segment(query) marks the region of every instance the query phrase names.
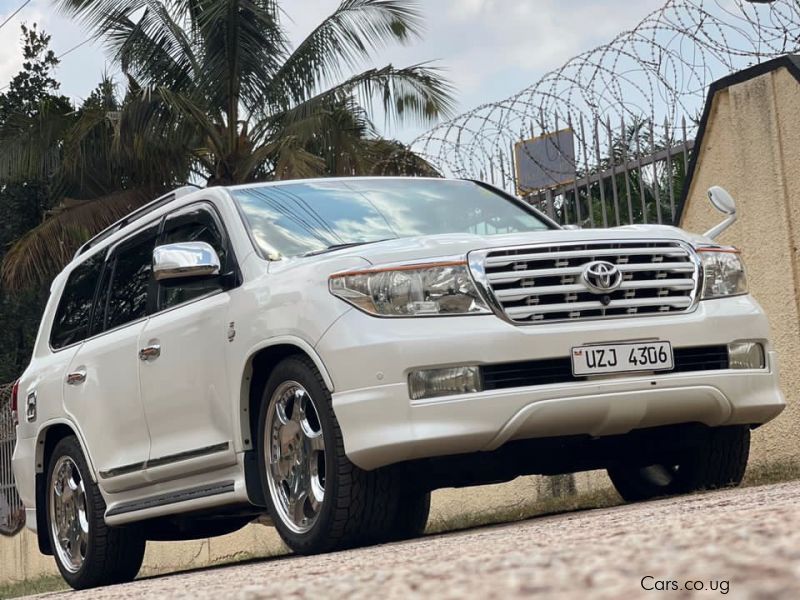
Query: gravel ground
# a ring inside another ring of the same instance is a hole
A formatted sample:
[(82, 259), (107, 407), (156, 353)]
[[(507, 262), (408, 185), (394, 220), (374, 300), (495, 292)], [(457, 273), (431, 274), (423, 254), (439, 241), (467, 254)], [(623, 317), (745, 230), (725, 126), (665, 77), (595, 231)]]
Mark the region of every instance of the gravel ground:
[[(131, 584), (78, 593), (45, 595), (49, 599), (190, 598), (234, 598), (243, 599), (274, 598), (381, 598), (507, 598), (537, 595), (564, 598), (711, 598), (722, 595), (737, 598), (800, 598), (800, 482), (724, 491), (611, 508), (547, 516), (521, 522), (428, 537), (413, 541), (313, 557), (287, 557), (140, 580)], [(685, 591), (689, 584), (703, 591)]]

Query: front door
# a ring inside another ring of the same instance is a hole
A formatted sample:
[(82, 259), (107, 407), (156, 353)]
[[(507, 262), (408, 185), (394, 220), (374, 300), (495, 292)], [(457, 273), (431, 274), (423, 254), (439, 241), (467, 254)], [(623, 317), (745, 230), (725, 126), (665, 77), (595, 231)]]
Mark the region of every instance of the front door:
[[(148, 477), (153, 481), (162, 481), (235, 463), (232, 416), (225, 356), (229, 326), (229, 296), (221, 278), (198, 280), (182, 280), (158, 286), (156, 313), (149, 318), (140, 339), (140, 350), (146, 354), (140, 362), (140, 380), (144, 410), (150, 427), (151, 447), (148, 462)], [(223, 273), (232, 266), (232, 259), (221, 222), (210, 205), (202, 203), (181, 209), (166, 218), (161, 244), (195, 241), (208, 242), (219, 254)]]

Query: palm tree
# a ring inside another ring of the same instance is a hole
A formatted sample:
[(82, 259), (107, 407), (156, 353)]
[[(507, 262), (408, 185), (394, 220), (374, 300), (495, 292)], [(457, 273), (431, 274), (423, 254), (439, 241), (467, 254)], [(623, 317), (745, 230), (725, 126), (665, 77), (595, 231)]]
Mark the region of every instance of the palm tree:
[(135, 95), (119, 98), (112, 80), (106, 78), (76, 110), (57, 98), (44, 98), (32, 114), (14, 113), (0, 124), (0, 182), (21, 184), (32, 181), (48, 181), (50, 195), (56, 200), (42, 222), (22, 235), (6, 252), (2, 262), (2, 278), (4, 285), (13, 290), (28, 289), (44, 283), (70, 260), (78, 246), (92, 235), (167, 189), (190, 178), (190, 163), (186, 160), (185, 147), (194, 138), (187, 128), (155, 128), (154, 124), (163, 107), (156, 99)]
[[(200, 135), (197, 144), (187, 150), (198, 173), (204, 175), (210, 185), (243, 183), (257, 179), (323, 175), (331, 162), (348, 154), (357, 163), (362, 140), (376, 138), (368, 118), (377, 99), (389, 119), (430, 123), (451, 109), (450, 87), (435, 70), (422, 64), (400, 69), (391, 65), (344, 76), (389, 42), (408, 43), (420, 35), (421, 18), (414, 2), (403, 0), (343, 0), (337, 9), (293, 49), (281, 24), (281, 13), (276, 0), (56, 0), (63, 8), (81, 20), (103, 39), (129, 79), (146, 93), (160, 96), (175, 121), (189, 122)], [(363, 126), (342, 127), (343, 118)]]
[[(390, 43), (408, 44), (420, 35), (423, 23), (415, 2), (408, 0), (345, 0), (295, 48), (288, 41), (277, 0), (55, 0), (61, 8), (81, 21), (104, 42), (128, 80), (125, 100), (92, 113), (79, 124), (74, 115), (37, 115), (26, 126), (0, 133), (0, 178), (36, 168), (45, 171), (54, 151), (60, 153), (65, 179), (84, 184), (97, 174), (111, 174), (115, 196), (108, 197), (109, 186), (94, 186), (97, 192), (57, 212), (21, 239), (5, 258), (2, 269), (4, 282), (11, 287), (47, 279), (85, 238), (158, 189), (185, 182), (187, 177), (214, 185), (326, 175), (403, 172), (409, 174), (436, 172), (431, 166), (398, 143), (381, 139), (372, 123), (378, 107), (389, 122), (428, 124), (451, 112), (451, 88), (436, 69), (424, 64), (400, 68), (389, 65), (357, 72), (357, 66)], [(90, 139), (99, 129), (113, 132), (106, 152), (99, 152)], [(100, 171), (90, 171), (88, 157), (109, 160)], [(51, 243), (54, 230), (59, 244)]]

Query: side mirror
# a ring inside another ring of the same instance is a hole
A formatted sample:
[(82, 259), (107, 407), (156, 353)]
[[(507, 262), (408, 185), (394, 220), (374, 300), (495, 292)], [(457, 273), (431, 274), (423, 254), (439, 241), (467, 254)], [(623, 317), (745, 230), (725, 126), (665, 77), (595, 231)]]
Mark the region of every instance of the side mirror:
[(153, 276), (158, 281), (167, 281), (187, 278), (210, 277), (220, 275), (221, 265), (219, 257), (213, 247), (205, 242), (185, 242), (164, 245), (156, 247), (153, 252)]
[(580, 230), (582, 226), (575, 224), (566, 224), (568, 225), (563, 225), (562, 228), (564, 230)]
[(718, 210), (727, 216), (725, 220), (716, 226), (704, 233), (704, 236), (714, 239), (736, 222), (737, 217), (735, 200), (725, 189), (719, 186), (714, 186), (708, 189), (708, 198), (712, 205)]

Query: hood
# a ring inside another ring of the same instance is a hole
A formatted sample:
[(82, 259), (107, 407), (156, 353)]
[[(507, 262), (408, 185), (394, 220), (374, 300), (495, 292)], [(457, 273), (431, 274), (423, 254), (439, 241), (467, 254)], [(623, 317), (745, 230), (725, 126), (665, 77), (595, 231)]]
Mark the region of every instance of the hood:
[(624, 240), (676, 240), (686, 242), (695, 246), (701, 243), (710, 243), (706, 238), (688, 233), (676, 227), (652, 225), (635, 225), (608, 229), (562, 230), (554, 230), (498, 235), (446, 234), (395, 239), (358, 246), (335, 252), (340, 256), (356, 256), (376, 265), (437, 258), (463, 256), (474, 250), (541, 244), (554, 244), (589, 241)]

